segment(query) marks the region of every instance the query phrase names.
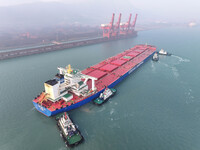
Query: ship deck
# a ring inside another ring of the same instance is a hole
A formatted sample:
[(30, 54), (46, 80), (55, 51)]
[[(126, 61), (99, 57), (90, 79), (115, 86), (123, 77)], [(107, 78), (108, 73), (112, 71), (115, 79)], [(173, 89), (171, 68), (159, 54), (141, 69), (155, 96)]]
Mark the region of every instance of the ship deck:
[[(95, 85), (98, 91), (100, 91), (112, 83), (131, 69), (135, 66), (137, 65), (150, 55), (156, 50), (156, 48), (152, 46), (139, 45), (132, 48), (114, 56), (107, 59), (101, 62), (82, 71), (82, 73), (87, 75), (95, 77), (98, 79), (95, 83)], [(89, 88), (91, 88), (91, 81), (88, 81)]]
[[(149, 45), (138, 45), (136, 46), (116, 55), (116, 56), (111, 57), (101, 62), (82, 71), (83, 74), (98, 78), (96, 82), (95, 80), (95, 85), (97, 89), (97, 91), (101, 91), (102, 90), (107, 86), (111, 84), (121, 77), (123, 75), (129, 71), (135, 66), (139, 64), (155, 51), (157, 49), (153, 46)], [(86, 98), (87, 97), (78, 97), (77, 95), (73, 94), (73, 99), (68, 102), (65, 102), (62, 98), (58, 101), (53, 103), (53, 102), (49, 100), (45, 101), (42, 102), (42, 106), (46, 107), (47, 108), (51, 111), (52, 111), (69, 106), (82, 100)], [(91, 88), (91, 81), (90, 79), (87, 83), (89, 88), (90, 90)], [(37, 103), (39, 102), (39, 97), (38, 97), (33, 101)]]
[(69, 144), (70, 145), (74, 144), (82, 140), (82, 138), (80, 134), (78, 133), (72, 136), (73, 137), (69, 137), (67, 136), (66, 138)]

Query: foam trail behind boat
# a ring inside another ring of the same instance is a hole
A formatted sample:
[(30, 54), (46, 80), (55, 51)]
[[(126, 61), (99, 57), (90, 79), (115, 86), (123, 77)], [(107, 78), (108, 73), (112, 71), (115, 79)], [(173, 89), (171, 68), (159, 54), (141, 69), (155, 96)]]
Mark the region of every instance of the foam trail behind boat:
[(185, 59), (179, 56), (174, 55), (170, 55), (175, 58), (176, 58), (181, 62), (190, 62), (190, 60), (189, 59)]

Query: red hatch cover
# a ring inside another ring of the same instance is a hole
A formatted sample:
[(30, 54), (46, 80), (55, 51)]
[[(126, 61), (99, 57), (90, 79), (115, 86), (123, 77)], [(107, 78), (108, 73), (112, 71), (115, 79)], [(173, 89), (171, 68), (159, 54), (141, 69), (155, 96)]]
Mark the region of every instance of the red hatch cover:
[(127, 54), (129, 52), (125, 51), (120, 54), (123, 55), (123, 56)]
[(117, 66), (110, 64), (108, 64), (100, 68), (100, 70), (107, 71), (111, 72), (112, 71), (117, 68)]
[(136, 50), (134, 50), (134, 52), (141, 53), (145, 50), (138, 49)]
[(115, 56), (116, 60), (117, 59), (123, 56), (123, 54), (121, 53)]
[(98, 69), (99, 68), (107, 64), (108, 63), (104, 61), (102, 62), (97, 64), (91, 67), (92, 68)]
[(111, 64), (113, 64), (119, 66), (123, 65), (126, 61), (118, 59), (119, 60), (112, 61)]
[(131, 56), (124, 56), (119, 59), (127, 61), (134, 57)]
[(87, 75), (94, 77), (97, 77), (95, 78), (99, 79), (106, 75), (108, 73), (98, 70), (96, 70), (91, 72)]
[(95, 70), (97, 70), (92, 68), (88, 68), (86, 69), (82, 71), (81, 70), (82, 74), (86, 74), (86, 75), (91, 72)]
[(133, 52), (128, 53), (127, 55), (129, 56), (136, 57), (139, 53), (133, 51)]

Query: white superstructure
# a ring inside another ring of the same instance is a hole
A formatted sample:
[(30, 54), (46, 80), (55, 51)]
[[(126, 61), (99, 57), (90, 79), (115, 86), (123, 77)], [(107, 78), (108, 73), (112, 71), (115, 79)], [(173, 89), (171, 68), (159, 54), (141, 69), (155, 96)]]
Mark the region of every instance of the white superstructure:
[(159, 54), (165, 55), (169, 54), (167, 52), (162, 49), (159, 51)]
[[(97, 81), (97, 78), (82, 74), (78, 69), (72, 69), (70, 65), (69, 64), (67, 68), (58, 67), (59, 72), (60, 73), (55, 76), (55, 79), (46, 81), (44, 84), (45, 89), (45, 93), (48, 94), (48, 99), (52, 101), (56, 101), (60, 99), (59, 98), (63, 97), (64, 100), (67, 101), (71, 100), (73, 98), (73, 94), (77, 95), (78, 96), (86, 96), (92, 91), (96, 91), (95, 82), (96, 79)], [(92, 86), (90, 90), (87, 84), (87, 83), (88, 80), (92, 80)]]
[(154, 53), (153, 58), (153, 60), (157, 61), (159, 58), (159, 57), (157, 53)]
[(101, 97), (104, 101), (105, 100), (110, 97), (113, 93), (109, 88), (106, 88), (104, 92), (100, 94), (100, 99)]
[(76, 127), (75, 126), (72, 122), (68, 115), (65, 113), (59, 121), (59, 123), (63, 131), (66, 136), (68, 135), (70, 131), (76, 131)]

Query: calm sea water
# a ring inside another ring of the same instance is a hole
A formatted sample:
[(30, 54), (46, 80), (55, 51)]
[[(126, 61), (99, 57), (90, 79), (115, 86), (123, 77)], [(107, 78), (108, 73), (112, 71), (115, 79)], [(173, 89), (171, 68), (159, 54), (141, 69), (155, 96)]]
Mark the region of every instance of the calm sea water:
[(43, 90), (43, 82), (53, 77), (57, 72), (57, 66), (63, 67), (69, 64), (76, 68), (83, 69), (131, 47), (137, 44), (146, 43), (154, 45), (159, 49), (163, 48), (175, 55), (169, 57), (161, 56), (159, 62), (149, 61), (118, 85), (115, 87), (118, 91), (116, 95), (107, 103), (99, 108), (91, 103), (87, 104), (80, 108), (69, 112), (74, 121), (79, 127), (86, 141), (74, 149), (81, 150), (105, 150), (110, 149), (119, 150), (123, 149), (130, 150), (200, 150), (200, 85), (200, 41), (200, 28), (182, 28), (169, 28), (139, 32), (138, 37), (134, 38), (104, 43), (54, 52), (0, 61), (0, 149), (3, 150), (65, 150), (65, 145), (60, 136), (56, 126), (56, 122), (52, 118), (48, 118), (37, 112), (32, 103), (32, 99)]

